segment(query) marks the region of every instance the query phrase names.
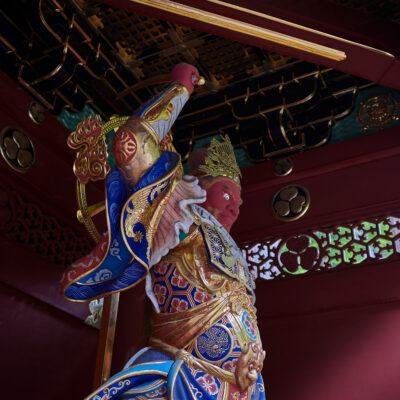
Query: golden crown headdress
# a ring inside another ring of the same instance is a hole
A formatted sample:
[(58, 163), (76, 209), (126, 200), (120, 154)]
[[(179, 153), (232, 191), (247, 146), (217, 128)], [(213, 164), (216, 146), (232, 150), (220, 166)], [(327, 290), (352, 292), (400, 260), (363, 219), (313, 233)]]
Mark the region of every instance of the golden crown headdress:
[(207, 150), (207, 155), (205, 158), (205, 164), (199, 166), (198, 170), (212, 177), (221, 176), (229, 177), (231, 179), (239, 185), (240, 185), (241, 172), (236, 160), (233, 147), (229, 138), (228, 135), (223, 136), (221, 135), (222, 142), (214, 138), (212, 140)]

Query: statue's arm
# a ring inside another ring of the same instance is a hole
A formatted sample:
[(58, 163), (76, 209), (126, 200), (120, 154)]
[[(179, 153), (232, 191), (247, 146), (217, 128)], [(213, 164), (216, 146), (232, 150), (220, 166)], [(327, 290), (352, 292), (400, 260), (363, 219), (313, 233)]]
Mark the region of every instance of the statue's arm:
[(167, 134), (178, 116), (193, 90), (194, 86), (199, 80), (199, 74), (196, 68), (188, 64), (178, 64), (171, 73), (171, 80), (173, 83), (159, 95), (149, 101), (138, 110), (134, 114), (114, 135), (112, 147), (115, 160), (119, 169), (128, 188), (132, 188), (146, 171), (154, 165), (160, 155), (159, 144)]

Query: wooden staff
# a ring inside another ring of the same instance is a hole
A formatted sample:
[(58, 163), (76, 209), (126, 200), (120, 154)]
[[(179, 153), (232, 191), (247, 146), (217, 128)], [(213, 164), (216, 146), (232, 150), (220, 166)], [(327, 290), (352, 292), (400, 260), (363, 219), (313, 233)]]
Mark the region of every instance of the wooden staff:
[(112, 355), (114, 342), (119, 300), (120, 293), (115, 293), (104, 298), (103, 308), (101, 320), (101, 326), (100, 330), (97, 350), (96, 363), (93, 385), (93, 389), (97, 389), (101, 385), (110, 377), (112, 359)]

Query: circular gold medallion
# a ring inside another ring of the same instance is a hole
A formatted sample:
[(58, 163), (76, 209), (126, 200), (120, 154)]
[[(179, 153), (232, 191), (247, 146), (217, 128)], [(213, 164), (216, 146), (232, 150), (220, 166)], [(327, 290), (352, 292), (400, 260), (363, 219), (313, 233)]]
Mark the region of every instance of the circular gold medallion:
[(43, 124), (46, 120), (46, 110), (41, 104), (36, 101), (34, 101), (30, 103), (28, 111), (28, 114), (32, 121), (39, 125)]
[(233, 348), (234, 342), (231, 333), (228, 328), (224, 325), (220, 324), (216, 324), (209, 329), (204, 333), (197, 338), (195, 348), (197, 355), (202, 359), (207, 361), (216, 362), (216, 361), (220, 362), (226, 359), (230, 355)]
[(28, 135), (18, 128), (12, 127), (5, 127), (0, 134), (0, 152), (4, 159), (10, 167), (19, 172), (27, 172), (33, 165), (35, 161), (35, 152), (33, 144)]
[(292, 172), (293, 168), (293, 163), (291, 159), (287, 157), (283, 158), (281, 158), (276, 161), (273, 166), (273, 171), (276, 176), (286, 176), (290, 174)]
[(310, 205), (310, 196), (308, 191), (304, 187), (297, 185), (291, 185), (283, 188), (276, 193), (272, 201), (271, 207), (273, 215), (278, 219), (284, 221), (293, 221), (298, 219), (304, 215), (308, 209)]
[(390, 93), (388, 94), (382, 94), (371, 97), (360, 103), (357, 118), (362, 124), (364, 130), (373, 128), (376, 129), (382, 129), (391, 122), (399, 120), (400, 116), (400, 102)]

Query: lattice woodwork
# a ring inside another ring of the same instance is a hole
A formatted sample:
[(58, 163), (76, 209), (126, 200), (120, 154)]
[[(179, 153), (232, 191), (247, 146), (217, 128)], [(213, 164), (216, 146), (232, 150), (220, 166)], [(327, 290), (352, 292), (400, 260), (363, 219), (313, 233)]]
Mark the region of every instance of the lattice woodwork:
[[(175, 65), (180, 62), (189, 62), (202, 66), (203, 71), (216, 87), (221, 87), (233, 81), (238, 77), (250, 76), (265, 72), (264, 61), (267, 57), (262, 51), (256, 48), (204, 33), (182, 26), (102, 5), (95, 16), (101, 20), (104, 27), (102, 31), (116, 46), (124, 60), (132, 66), (141, 77), (145, 79), (162, 74), (168, 74)], [(272, 59), (279, 58), (279, 65), (288, 62), (289, 58), (283, 58), (272, 53)]]
[(298, 234), (287, 238), (272, 238), (261, 242), (249, 244), (244, 247), (243, 251), (253, 274), (260, 279), (269, 280), (294, 276), (301, 276), (307, 274), (349, 266), (380, 261), (396, 256), (400, 257), (400, 215), (395, 216), (371, 218), (362, 221), (345, 224), (326, 229), (316, 230), (302, 234)]
[(168, 24), (162, 21), (156, 20), (152, 18), (109, 7), (102, 7), (97, 16), (102, 22), (104, 26), (103, 31), (111, 41), (119, 49), (119, 53), (122, 57), (136, 72), (143, 80), (158, 75), (169, 74), (174, 65), (177, 63), (185, 61), (185, 58), (179, 53), (172, 54), (164, 58), (161, 63), (159, 55), (163, 50), (176, 46), (168, 30)]
[(219, 37), (212, 37), (202, 45), (195, 49), (206, 68), (215, 80), (213, 81), (219, 86), (223, 86), (235, 80), (235, 77), (256, 74), (264, 71), (263, 66), (263, 57), (260, 56), (260, 51), (254, 47), (248, 46)]
[(163, 22), (141, 15), (134, 14), (124, 10), (107, 7), (101, 10), (96, 16), (101, 19), (110, 38), (114, 42), (119, 42), (131, 50), (138, 59), (140, 57), (151, 49), (172, 47), (173, 43), (166, 30)]
[(67, 266), (83, 255), (89, 252), (93, 245), (87, 237), (81, 236), (74, 232), (70, 227), (66, 226), (44, 210), (40, 206), (29, 200), (22, 197), (20, 193), (8, 186), (0, 184), (0, 232), (9, 238), (28, 247), (36, 253), (44, 257), (61, 266)]

